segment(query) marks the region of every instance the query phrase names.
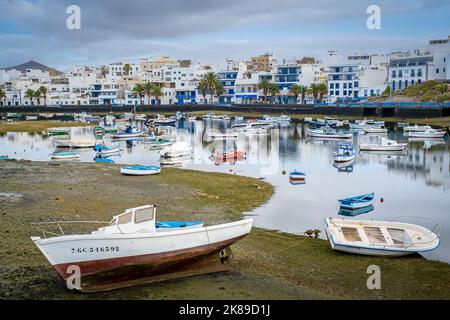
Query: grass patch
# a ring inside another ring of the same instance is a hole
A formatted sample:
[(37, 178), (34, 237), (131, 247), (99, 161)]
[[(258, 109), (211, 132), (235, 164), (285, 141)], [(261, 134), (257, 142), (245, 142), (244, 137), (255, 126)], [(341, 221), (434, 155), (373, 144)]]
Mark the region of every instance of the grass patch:
[(73, 127), (88, 126), (92, 126), (92, 124), (83, 123), (75, 122), (65, 122), (53, 121), (41, 120), (39, 121), (13, 121), (15, 122), (0, 121), (0, 133), (15, 132), (30, 132), (35, 133), (47, 131), (49, 128), (58, 127)]

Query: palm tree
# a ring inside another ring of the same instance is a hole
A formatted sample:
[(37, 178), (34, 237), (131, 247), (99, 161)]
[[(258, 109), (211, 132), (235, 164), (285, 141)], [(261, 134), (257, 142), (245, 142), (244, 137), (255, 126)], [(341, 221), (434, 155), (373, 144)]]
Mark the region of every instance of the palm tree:
[(307, 86), (299, 85), (300, 89), (301, 100), (301, 104), (304, 104), (305, 98), (308, 92), (308, 88)]
[(148, 103), (149, 107), (151, 104), (151, 102), (150, 102), (154, 86), (155, 85), (149, 82), (145, 82), (147, 83), (143, 84), (143, 92), (147, 95)]
[(29, 99), (30, 101), (30, 105), (32, 105), (34, 97), (35, 97), (34, 92), (32, 89), (27, 89), (25, 93), (25, 98)]
[(211, 102), (209, 103), (213, 103), (213, 100), (214, 94), (221, 85), (222, 85), (216, 73), (212, 72), (207, 72), (203, 77), (201, 81), (201, 86), (206, 88), (209, 92), (211, 97)]
[(4, 101), (4, 106), (6, 106), (6, 92), (2, 89), (0, 87), (0, 99), (3, 99)]
[(302, 93), (302, 89), (300, 85), (296, 84), (293, 84), (290, 89), (290, 94), (294, 96), (295, 98), (295, 104), (297, 104), (298, 96)]
[(216, 86), (215, 91), (216, 95), (219, 97), (223, 94), (225, 93), (225, 89), (222, 83), (220, 83)]
[(314, 98), (315, 103), (318, 98), (319, 94), (319, 89), (320, 89), (318, 85), (319, 84), (314, 83), (312, 84), (311, 84), (308, 90), (310, 94), (312, 94)]
[(328, 87), (326, 83), (319, 83), (318, 86), (318, 90), (319, 96), (321, 101), (323, 101), (323, 97), (328, 94)]
[(44, 99), (44, 104), (46, 107), (47, 103), (47, 97), (48, 91), (47, 87), (43, 86), (41, 86), (38, 90), (41, 94)]
[(138, 83), (133, 87), (132, 92), (133, 94), (139, 97), (140, 106), (144, 105), (143, 104), (142, 98), (143, 98), (145, 94), (144, 91), (144, 87), (143, 85)]
[(259, 83), (258, 85), (258, 89), (263, 91), (264, 99), (265, 103), (267, 103), (267, 98), (269, 90), (270, 84), (271, 84), (269, 80), (265, 79), (262, 79)]
[(160, 86), (154, 85), (152, 90), (151, 93), (153, 97), (154, 95), (156, 102), (156, 104), (159, 104), (158, 100), (160, 99), (158, 98), (164, 95), (162, 88)]
[(34, 93), (34, 97), (36, 98), (38, 106), (39, 104), (40, 106), (40, 100), (42, 95), (39, 89), (37, 90), (35, 90)]
[(208, 103), (207, 102), (206, 98), (208, 90), (206, 84), (206, 82), (202, 80), (202, 81), (199, 82), (198, 87), (197, 89), (199, 93), (203, 96), (204, 104)]
[(279, 94), (280, 90), (279, 86), (278, 85), (274, 83), (270, 83), (270, 85), (268, 89), (270, 94), (272, 97), (272, 102), (275, 103), (275, 97)]

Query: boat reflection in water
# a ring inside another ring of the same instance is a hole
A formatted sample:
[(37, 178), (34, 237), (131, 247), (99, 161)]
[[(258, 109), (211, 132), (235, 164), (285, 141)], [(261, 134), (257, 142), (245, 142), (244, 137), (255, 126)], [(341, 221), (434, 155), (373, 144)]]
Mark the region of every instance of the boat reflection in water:
[(374, 210), (374, 206), (373, 205), (363, 208), (351, 210), (352, 209), (340, 208), (338, 214), (344, 216), (348, 216), (352, 217), (371, 212)]
[(333, 165), (338, 171), (339, 172), (345, 172), (349, 173), (353, 172), (354, 166), (353, 168), (354, 163), (355, 165), (356, 159), (354, 159), (352, 160), (347, 162), (341, 163), (333, 161)]

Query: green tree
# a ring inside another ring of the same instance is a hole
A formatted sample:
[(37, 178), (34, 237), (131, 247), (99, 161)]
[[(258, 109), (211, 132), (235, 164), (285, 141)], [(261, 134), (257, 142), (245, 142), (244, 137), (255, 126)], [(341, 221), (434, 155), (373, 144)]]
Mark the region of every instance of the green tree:
[(2, 89), (0, 87), (0, 100), (2, 99), (4, 100), (4, 104), (6, 107), (6, 92)]
[(39, 89), (37, 90), (35, 90), (33, 94), (34, 94), (34, 98), (37, 100), (37, 104), (40, 105), (40, 100), (42, 96), (42, 95)]
[(318, 84), (314, 83), (312, 84), (311, 84), (308, 90), (309, 93), (313, 95), (315, 103), (318, 100), (320, 88), (319, 88)]
[(47, 103), (47, 98), (48, 92), (48, 88), (44, 86), (41, 86), (38, 90), (42, 96), (44, 100), (44, 104), (46, 107)]
[(382, 95), (388, 97), (391, 95), (392, 91), (392, 89), (390, 85), (388, 85), (384, 91)]
[(152, 105), (151, 104), (151, 98), (154, 87), (154, 84), (149, 82), (145, 82), (147, 83), (143, 84), (143, 91), (147, 97), (148, 101), (148, 106)]
[(324, 95), (325, 97), (328, 93), (328, 87), (326, 83), (319, 83), (318, 86), (318, 92), (320, 100), (321, 101), (323, 101)]
[(258, 87), (258, 89), (263, 91), (264, 101), (265, 103), (269, 102), (267, 100), (267, 98), (269, 92), (270, 84), (271, 84), (269, 80), (265, 79), (263, 79), (259, 82)]
[(206, 98), (208, 91), (208, 89), (205, 81), (200, 81), (197, 89), (198, 91), (203, 97), (204, 104), (208, 103), (207, 102)]
[(143, 104), (142, 98), (145, 96), (145, 92), (144, 87), (142, 84), (138, 83), (133, 87), (132, 92), (133, 94), (139, 97), (139, 100), (141, 107)]
[(212, 72), (209, 72), (205, 74), (200, 82), (200, 87), (206, 88), (210, 94), (211, 99), (209, 103), (213, 103), (213, 99), (214, 95), (217, 91), (218, 88), (222, 85), (216, 73)]
[(275, 99), (278, 94), (280, 93), (280, 89), (278, 85), (274, 83), (271, 83), (268, 90), (272, 98), (272, 102), (275, 103)]
[(153, 97), (154, 95), (156, 102), (156, 104), (159, 104), (159, 98), (164, 95), (163, 91), (161, 87), (157, 85), (154, 85), (152, 90), (151, 93)]
[(25, 93), (25, 98), (29, 99), (30, 103), (31, 106), (33, 102), (34, 97), (35, 99), (34, 91), (31, 89), (27, 89)]
[(290, 94), (294, 96), (295, 98), (295, 104), (297, 104), (297, 102), (298, 98), (302, 91), (302, 88), (297, 84), (293, 84), (290, 89)]
[(304, 104), (305, 98), (308, 93), (308, 87), (303, 85), (301, 85), (299, 86), (301, 90), (299, 91), (301, 91), (300, 96), (301, 94), (301, 104)]

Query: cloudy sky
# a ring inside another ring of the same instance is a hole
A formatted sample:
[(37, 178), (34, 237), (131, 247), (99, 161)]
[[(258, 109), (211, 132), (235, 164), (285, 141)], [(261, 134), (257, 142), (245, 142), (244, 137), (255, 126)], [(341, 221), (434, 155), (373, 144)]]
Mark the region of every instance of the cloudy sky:
[[(278, 59), (308, 56), (323, 57), (328, 50), (337, 50), (344, 53), (380, 53), (424, 47), (428, 39), (445, 38), (450, 34), (450, 0), (198, 0), (0, 0), (0, 67), (15, 65), (32, 59), (53, 67), (65, 70), (74, 65), (94, 65), (122, 60), (137, 61), (144, 57), (171, 56), (177, 58), (188, 58), (207, 63), (221, 63), (225, 58), (245, 59), (252, 55), (273, 51)], [(368, 16), (366, 12), (368, 5), (378, 5), (381, 10), (382, 30), (369, 30), (366, 25)], [(67, 7), (74, 4), (81, 8), (81, 30), (70, 30), (66, 28)]]

